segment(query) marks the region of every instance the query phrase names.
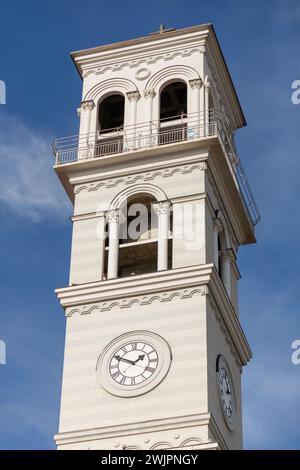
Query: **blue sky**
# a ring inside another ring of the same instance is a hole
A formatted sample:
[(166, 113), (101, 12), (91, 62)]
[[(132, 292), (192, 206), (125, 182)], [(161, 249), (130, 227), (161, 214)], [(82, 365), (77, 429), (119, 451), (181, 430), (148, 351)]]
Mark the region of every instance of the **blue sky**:
[(158, 29), (160, 23), (179, 28), (207, 22), (213, 22), (249, 125), (240, 131), (237, 140), (238, 148), (263, 217), (257, 229), (258, 245), (241, 248), (239, 253), (241, 321), (254, 352), (254, 358), (243, 373), (244, 404), (244, 440), (246, 448), (300, 448), (300, 409), (299, 405), (300, 367), (291, 363), (291, 342), (300, 337), (299, 283), (300, 279), (299, 244), (299, 184), (300, 168), (299, 151), (300, 107), (291, 103), (291, 82), (300, 78), (300, 4), (298, 0), (275, 0), (269, 2), (258, 0), (192, 0), (113, 1), (28, 0), (24, 2), (1, 0), (0, 56), (0, 78), (7, 84), (7, 104), (0, 107), (0, 215), (1, 261), (0, 338), (7, 343), (7, 366), (0, 365), (0, 449), (54, 449), (52, 437), (57, 429), (64, 340), (64, 316), (54, 295), (54, 288), (67, 285), (68, 279), (71, 227), (68, 217), (71, 213), (71, 208), (52, 170), (51, 142), (54, 137), (77, 133), (78, 122), (76, 112), (81, 96), (81, 82), (69, 56), (70, 51), (145, 35)]

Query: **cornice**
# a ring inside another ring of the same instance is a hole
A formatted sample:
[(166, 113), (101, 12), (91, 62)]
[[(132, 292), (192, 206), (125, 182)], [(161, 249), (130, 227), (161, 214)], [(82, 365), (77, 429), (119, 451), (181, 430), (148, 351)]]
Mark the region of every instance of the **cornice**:
[(105, 216), (105, 215), (104, 211), (96, 211), (98, 212), (94, 212), (88, 213), (75, 215), (70, 217), (71, 221), (74, 222), (80, 221), (83, 220), (87, 220), (95, 218), (100, 218)]
[[(189, 296), (192, 289), (204, 286), (208, 283), (212, 265), (198, 265), (190, 267), (173, 269), (166, 271), (109, 280), (67, 287), (55, 291), (59, 299), (61, 304), (64, 308), (77, 307), (83, 304), (105, 303), (105, 308), (109, 308), (109, 304), (124, 299), (132, 299), (136, 298), (140, 299), (147, 298), (147, 303), (149, 300), (146, 296), (158, 294), (161, 296), (162, 302), (164, 298), (169, 299), (169, 291), (181, 292), (181, 290), (188, 289)], [(184, 293), (179, 294), (184, 296)]]
[(150, 65), (160, 60), (173, 60), (177, 55), (182, 56), (189, 56), (195, 52), (202, 53), (206, 38), (209, 33), (207, 25), (203, 25), (203, 28), (192, 31), (185, 30), (183, 34), (178, 34), (181, 30), (177, 30), (174, 35), (171, 33), (140, 38), (134, 40), (121, 43), (107, 45), (72, 53), (71, 56), (79, 72), (82, 77), (88, 73), (104, 73), (107, 71), (120, 70), (126, 66), (131, 68), (146, 65)]
[(214, 312), (227, 341), (239, 367), (246, 364), (252, 357), (252, 352), (248, 342), (242, 329), (237, 315), (232, 304), (229, 299), (227, 293), (214, 265), (213, 267), (210, 280), (208, 299), (211, 307)]
[(57, 289), (56, 292), (61, 304), (66, 309), (66, 316), (96, 314), (116, 308), (129, 308), (133, 305), (137, 304), (141, 306), (150, 304), (155, 300), (161, 302), (169, 302), (178, 297), (182, 299), (190, 298), (195, 295), (208, 296), (210, 304), (222, 329), (226, 334), (226, 339), (234, 355), (239, 366), (246, 364), (252, 356), (251, 351), (236, 314), (217, 272), (213, 264), (206, 264), (143, 275), (104, 281)]
[(57, 445), (69, 444), (74, 443), (102, 439), (116, 438), (124, 436), (129, 436), (176, 429), (176, 430), (189, 427), (204, 426), (209, 426), (211, 416), (210, 413), (204, 413), (160, 419), (156, 419), (103, 427), (67, 432), (61, 432), (54, 436)]

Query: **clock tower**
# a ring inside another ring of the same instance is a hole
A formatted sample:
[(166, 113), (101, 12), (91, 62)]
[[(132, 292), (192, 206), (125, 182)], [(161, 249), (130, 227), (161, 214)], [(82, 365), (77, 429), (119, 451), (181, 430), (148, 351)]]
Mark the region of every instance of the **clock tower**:
[(240, 324), (237, 295), (239, 274), (237, 259), (239, 246), (255, 242), (254, 226), (259, 221), (259, 215), (234, 142), (235, 131), (245, 125), (245, 119), (212, 25), (206, 24), (184, 29), (163, 29), (144, 37), (72, 53), (73, 60), (83, 82), (82, 100), (78, 110), (80, 121), (78, 136), (56, 139), (53, 146), (56, 172), (74, 206), (72, 244), (69, 286), (57, 289), (56, 293), (66, 315), (66, 336), (59, 430), (55, 437), (58, 449), (241, 449), (242, 443), (241, 372), (251, 357), (251, 351)]

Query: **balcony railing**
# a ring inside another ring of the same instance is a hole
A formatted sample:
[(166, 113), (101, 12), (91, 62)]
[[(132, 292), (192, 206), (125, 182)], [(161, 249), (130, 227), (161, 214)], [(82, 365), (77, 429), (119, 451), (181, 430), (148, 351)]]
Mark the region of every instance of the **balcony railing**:
[(183, 142), (199, 140), (212, 137), (218, 137), (233, 177), (239, 190), (250, 219), (253, 225), (257, 224), (261, 218), (245, 173), (239, 158), (233, 139), (228, 130), (221, 112), (213, 110), (208, 113), (182, 115), (164, 121), (143, 123), (136, 126), (128, 126), (106, 130), (102, 132), (74, 136), (57, 139), (52, 145), (52, 149), (55, 156), (55, 165), (59, 166), (79, 161), (92, 160), (107, 156), (121, 154), (127, 152), (134, 152), (155, 147)]

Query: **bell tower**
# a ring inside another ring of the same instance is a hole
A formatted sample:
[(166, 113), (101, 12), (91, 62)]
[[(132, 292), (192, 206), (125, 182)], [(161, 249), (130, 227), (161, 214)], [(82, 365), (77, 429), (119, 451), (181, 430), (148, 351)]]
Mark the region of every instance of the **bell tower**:
[(83, 82), (82, 100), (78, 112), (80, 120), (79, 134), (73, 137), (58, 139), (54, 142), (55, 170), (74, 206), (72, 245), (69, 286), (57, 289), (56, 293), (66, 315), (66, 335), (59, 431), (55, 437), (58, 449), (241, 449), (242, 443), (241, 372), (251, 357), (251, 351), (240, 324), (237, 297), (239, 274), (237, 259), (239, 246), (255, 242), (254, 226), (259, 221), (259, 215), (234, 142), (235, 131), (245, 125), (245, 119), (212, 25), (207, 24), (179, 30), (161, 28), (158, 33), (127, 41), (72, 53), (73, 60)]

